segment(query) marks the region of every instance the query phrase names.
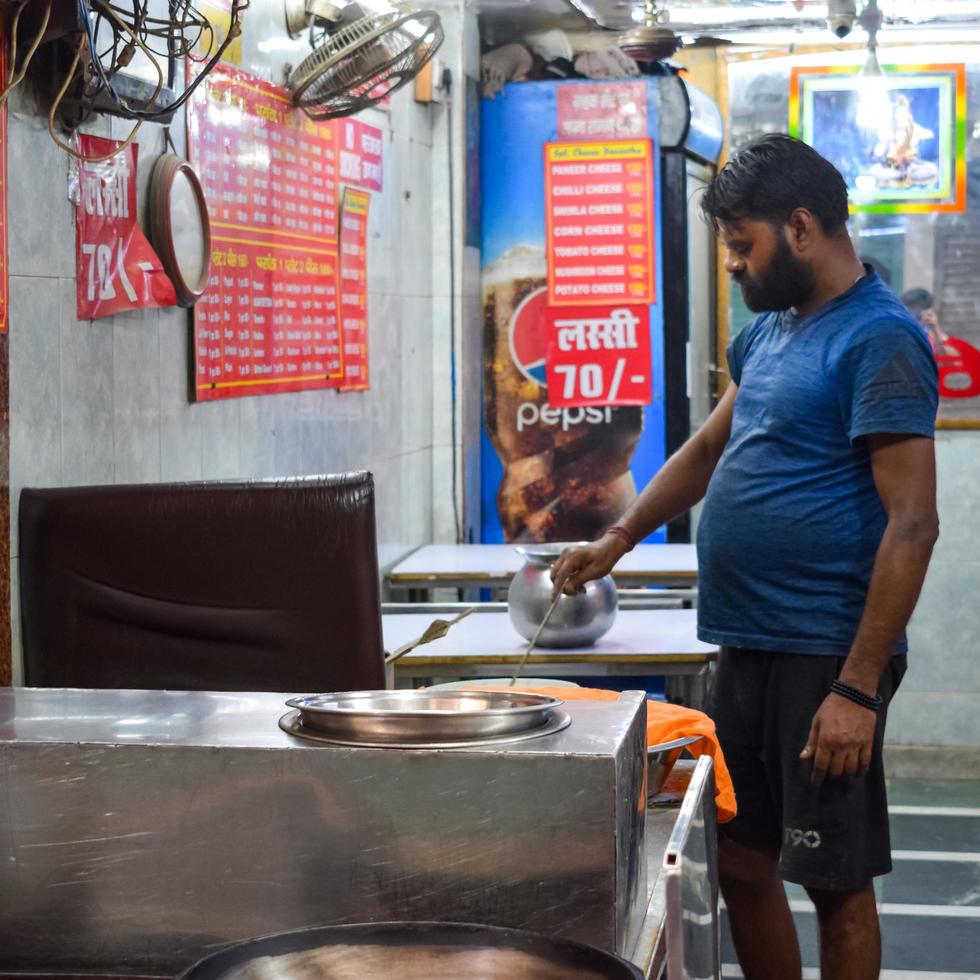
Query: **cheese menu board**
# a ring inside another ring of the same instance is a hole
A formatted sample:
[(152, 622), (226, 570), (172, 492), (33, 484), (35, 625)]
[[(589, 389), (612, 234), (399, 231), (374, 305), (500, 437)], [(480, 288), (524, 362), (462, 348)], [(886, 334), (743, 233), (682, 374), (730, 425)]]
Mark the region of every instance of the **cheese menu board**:
[[(208, 290), (195, 306), (195, 396), (202, 400), (342, 386), (345, 378), (343, 345), (341, 336), (338, 231), (340, 184), (337, 122), (315, 123), (293, 108), (287, 91), (227, 65), (219, 65), (196, 90), (187, 113), (189, 154), (199, 172), (208, 203), (212, 237), (212, 267)], [(381, 131), (360, 122), (354, 153), (366, 143), (370, 159), (350, 172), (367, 173), (374, 187), (380, 168)]]
[(366, 254), (368, 213), (370, 204), (370, 193), (346, 187), (342, 201), (340, 227), (340, 307), (344, 362), (344, 378), (342, 390), (365, 390), (369, 388), (368, 355)]
[(620, 303), (638, 305), (655, 303), (654, 248), (654, 165), (652, 143), (649, 139), (600, 142), (552, 142), (544, 146), (545, 170), (546, 244), (549, 306), (606, 305)]

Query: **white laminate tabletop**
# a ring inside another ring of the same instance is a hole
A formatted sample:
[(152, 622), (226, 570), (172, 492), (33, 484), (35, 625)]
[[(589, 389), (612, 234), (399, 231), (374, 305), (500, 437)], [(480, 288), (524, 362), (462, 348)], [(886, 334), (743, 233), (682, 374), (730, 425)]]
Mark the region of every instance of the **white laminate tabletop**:
[[(619, 612), (610, 631), (590, 646), (567, 649), (535, 648), (530, 658), (530, 663), (652, 663), (686, 660), (705, 662), (717, 655), (717, 647), (698, 641), (696, 634), (696, 610), (624, 610)], [(513, 627), (507, 612), (476, 612), (452, 626), (446, 636), (422, 647), (397, 661), (403, 668), (458, 663), (482, 663), (495, 664), (518, 663), (524, 655), (527, 642)], [(422, 635), (436, 617), (431, 613), (384, 614), (383, 625), (385, 647), (389, 652)]]
[[(525, 562), (515, 544), (479, 544), (451, 545), (433, 544), (422, 546), (394, 567), (388, 577), (392, 583), (429, 583), (448, 580), (510, 579)], [(697, 577), (696, 547), (692, 544), (642, 544), (622, 557), (613, 572), (614, 578), (636, 580), (687, 579), (693, 582)]]

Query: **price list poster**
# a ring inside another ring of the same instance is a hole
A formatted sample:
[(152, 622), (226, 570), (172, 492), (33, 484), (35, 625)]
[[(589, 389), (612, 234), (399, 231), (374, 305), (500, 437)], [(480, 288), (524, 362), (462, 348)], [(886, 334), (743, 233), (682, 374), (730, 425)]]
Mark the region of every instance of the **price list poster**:
[(366, 390), (370, 387), (368, 365), (367, 260), (367, 229), (371, 194), (345, 186), (342, 201), (340, 223), (340, 295), (341, 329), (345, 370), (341, 391)]
[(652, 400), (652, 371), (649, 308), (655, 301), (654, 163), (651, 139), (626, 140), (546, 143), (544, 149), (548, 304), (543, 314), (547, 343), (546, 362), (550, 403), (554, 406), (645, 405)]
[[(194, 389), (197, 400), (341, 387), (345, 380), (344, 350), (341, 336), (338, 233), (339, 163), (338, 128), (335, 122), (315, 123), (292, 107), (287, 91), (239, 70), (221, 64), (197, 89), (187, 116), (190, 157), (199, 171), (209, 208), (212, 237), (212, 270), (208, 289), (194, 310), (195, 353)], [(347, 167), (365, 175), (365, 183), (380, 190), (381, 154), (380, 130), (358, 123), (354, 152), (367, 148), (365, 158)]]

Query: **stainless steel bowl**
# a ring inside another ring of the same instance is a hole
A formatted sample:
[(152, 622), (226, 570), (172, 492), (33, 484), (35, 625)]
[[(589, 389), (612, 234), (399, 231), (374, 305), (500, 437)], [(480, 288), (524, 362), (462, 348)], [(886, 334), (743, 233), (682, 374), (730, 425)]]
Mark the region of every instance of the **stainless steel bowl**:
[(322, 927), (285, 933), (231, 946), (211, 955), (186, 970), (178, 980), (388, 980), (461, 980), (466, 977), (490, 980), (643, 980), (640, 969), (615, 955), (584, 944), (518, 930), (480, 925), (421, 922), (395, 922)]
[(700, 740), (701, 736), (694, 735), (680, 738), (648, 747), (648, 796), (652, 796), (660, 792), (675, 763), (682, 753), (684, 748)]
[[(584, 595), (562, 596), (537, 642), (538, 646), (546, 648), (568, 648), (590, 645), (612, 627), (617, 612), (617, 592), (611, 576), (587, 583)], [(519, 634), (529, 641), (533, 638), (551, 604), (552, 586), (550, 575), (552, 567), (567, 544), (520, 545), (517, 549), (527, 560), (511, 581), (508, 593), (508, 609), (512, 623)]]
[(547, 725), (554, 710), (564, 704), (560, 699), (526, 692), (413, 690), (391, 690), (333, 693), (288, 699), (287, 705), (298, 710), (304, 728), (339, 740), (379, 743), (417, 741), (421, 743), (478, 739), (524, 733)]

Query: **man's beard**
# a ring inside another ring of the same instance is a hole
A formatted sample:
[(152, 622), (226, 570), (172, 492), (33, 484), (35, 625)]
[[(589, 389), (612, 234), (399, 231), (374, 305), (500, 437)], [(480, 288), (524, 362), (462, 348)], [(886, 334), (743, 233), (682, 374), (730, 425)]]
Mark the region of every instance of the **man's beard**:
[(750, 311), (757, 313), (772, 311), (780, 312), (804, 303), (812, 293), (815, 285), (813, 273), (807, 265), (792, 255), (789, 245), (781, 236), (769, 264), (759, 279), (752, 279), (746, 276), (734, 276), (735, 280), (740, 286), (744, 302)]

